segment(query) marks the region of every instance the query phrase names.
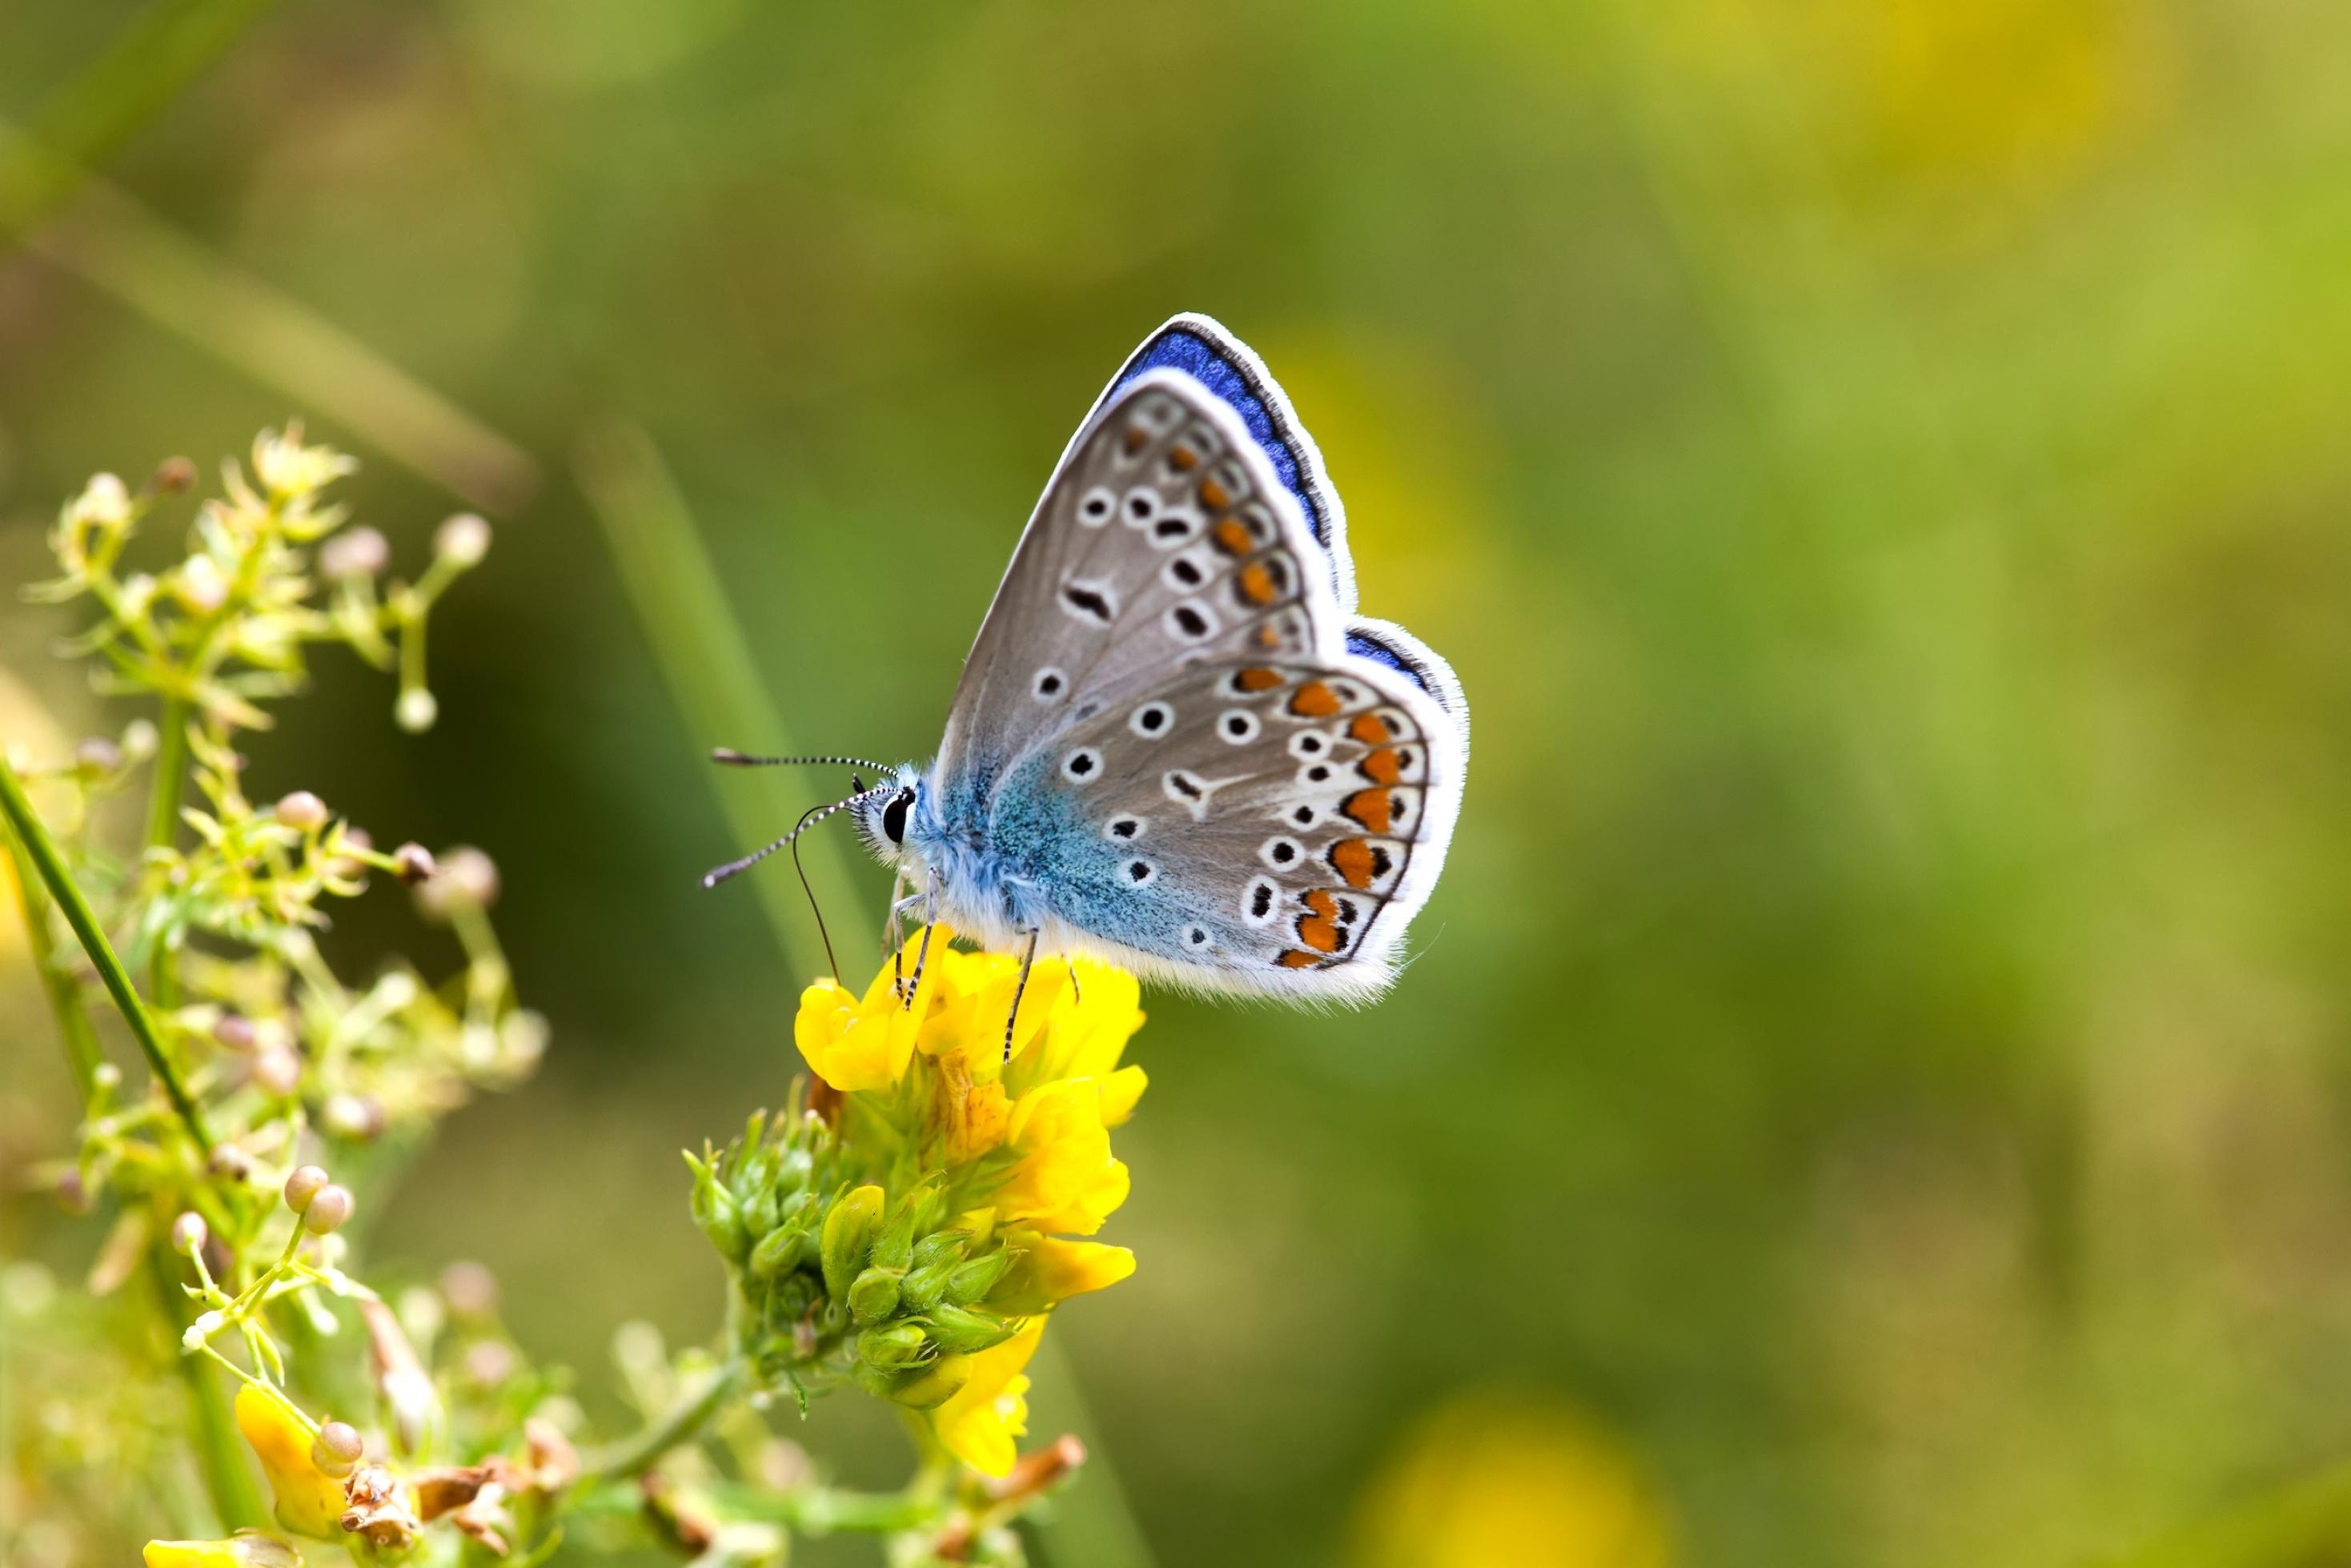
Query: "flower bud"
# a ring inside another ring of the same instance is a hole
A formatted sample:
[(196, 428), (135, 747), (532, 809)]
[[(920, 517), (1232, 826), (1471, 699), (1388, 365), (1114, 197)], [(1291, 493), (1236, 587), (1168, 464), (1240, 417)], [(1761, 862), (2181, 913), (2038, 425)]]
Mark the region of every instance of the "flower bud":
[(413, 734), (430, 729), (437, 718), (437, 701), (430, 691), (422, 687), (411, 687), (401, 692), (396, 700), (394, 716), (396, 724), (404, 731)]
[(175, 455), (165, 459), (159, 465), (149, 482), (149, 488), (160, 494), (182, 494), (193, 487), (197, 477), (197, 470), (193, 461), (183, 455)]
[(726, 1260), (739, 1263), (746, 1260), (750, 1240), (742, 1221), (739, 1207), (732, 1193), (717, 1178), (711, 1166), (696, 1164), (696, 1178), (690, 1201), (695, 1221)]
[(495, 1277), (486, 1266), (473, 1260), (457, 1260), (445, 1267), (438, 1281), (439, 1292), (452, 1313), (463, 1320), (482, 1320), (489, 1318), (496, 1310), (499, 1290)]
[(458, 904), (485, 909), (494, 904), (501, 888), (495, 862), (483, 852), (470, 846), (457, 846), (440, 858), (433, 875), (417, 892), (418, 907), (429, 918), (446, 920)]
[(192, 1256), (203, 1249), (209, 1236), (208, 1227), (201, 1215), (193, 1211), (184, 1211), (176, 1218), (172, 1226), (170, 1234), (172, 1249), (184, 1256)]
[(926, 1338), (921, 1327), (907, 1322), (885, 1327), (868, 1328), (858, 1336), (857, 1348), (859, 1356), (869, 1364), (887, 1370), (897, 1371), (919, 1364), (928, 1354)]
[(302, 1166), (288, 1176), (282, 1193), (288, 1208), (298, 1215), (305, 1213), (320, 1192), (331, 1184), (331, 1178), (324, 1169), (316, 1166)]
[(888, 1318), (896, 1309), (899, 1301), (901, 1274), (894, 1270), (872, 1267), (862, 1270), (852, 1282), (847, 1298), (853, 1319), (861, 1324), (877, 1323)]
[(465, 1348), (462, 1364), (466, 1377), (478, 1387), (494, 1388), (507, 1382), (518, 1368), (521, 1361), (513, 1348), (503, 1341), (485, 1338)]
[(402, 882), (412, 886), (421, 883), (434, 874), (435, 864), (433, 855), (419, 844), (413, 841), (402, 844), (394, 852), (395, 873)]
[(195, 555), (185, 560), (173, 576), (172, 592), (185, 609), (195, 614), (209, 614), (220, 609), (227, 598), (229, 583), (217, 563), (209, 555)]
[(891, 1376), (861, 1362), (855, 1369), (859, 1381), (871, 1390), (905, 1407), (928, 1410), (943, 1404), (961, 1390), (973, 1375), (969, 1357), (946, 1354), (929, 1364)]
[(387, 1124), (387, 1115), (381, 1103), (371, 1096), (340, 1092), (328, 1096), (320, 1110), (321, 1124), (334, 1137), (354, 1142), (370, 1142), (381, 1135)]
[(302, 1214), (302, 1226), (313, 1235), (325, 1236), (339, 1228), (350, 1219), (355, 1208), (355, 1201), (349, 1189), (331, 1183), (319, 1191)]
[(823, 1226), (820, 1245), (821, 1269), (829, 1294), (845, 1301), (852, 1283), (863, 1270), (871, 1254), (872, 1235), (884, 1204), (884, 1193), (878, 1185), (867, 1184), (853, 1189), (835, 1203)]
[(1008, 1248), (1000, 1248), (990, 1253), (957, 1265), (951, 1272), (945, 1293), (946, 1300), (967, 1306), (987, 1296), (1005, 1276), (1015, 1261), (1016, 1254)]
[(755, 1278), (770, 1279), (796, 1269), (806, 1255), (810, 1234), (799, 1228), (780, 1228), (769, 1231), (752, 1249), (748, 1267)]
[(485, 558), (491, 542), (491, 530), (487, 522), (475, 513), (461, 513), (447, 518), (435, 532), (434, 549), (437, 556), (460, 568), (471, 568)]
[(747, 1232), (752, 1237), (762, 1239), (777, 1229), (780, 1220), (780, 1197), (771, 1183), (760, 1181), (740, 1203)]
[(939, 1304), (944, 1298), (956, 1264), (951, 1260), (944, 1260), (911, 1270), (901, 1284), (900, 1309), (909, 1313), (922, 1313)]
[(912, 1264), (914, 1232), (921, 1203), (911, 1197), (875, 1236), (871, 1260), (876, 1265), (903, 1271)]
[(339, 1420), (329, 1420), (322, 1424), (312, 1448), (312, 1458), (319, 1469), (330, 1477), (340, 1478), (350, 1475), (363, 1456), (364, 1447), (360, 1435), (352, 1426)]
[(142, 760), (153, 755), (160, 743), (160, 737), (155, 726), (150, 719), (139, 718), (130, 722), (124, 728), (122, 744), (125, 756), (133, 760)]
[(78, 767), (98, 772), (110, 772), (121, 766), (123, 758), (120, 747), (112, 740), (104, 737), (89, 737), (78, 742), (73, 752)]
[(306, 833), (318, 831), (326, 826), (329, 819), (328, 810), (319, 797), (309, 790), (296, 790), (281, 798), (273, 809), (274, 819), (280, 825)]
[(374, 576), (385, 570), (390, 562), (390, 549), (383, 535), (372, 528), (358, 527), (329, 538), (320, 548), (318, 559), (320, 574), (332, 581)]
[(256, 1051), (253, 1060), (252, 1075), (254, 1082), (266, 1092), (277, 1097), (290, 1096), (299, 1086), (301, 1071), (300, 1059), (295, 1051), (282, 1045), (270, 1045)]
[(955, 1354), (967, 1354), (989, 1348), (1010, 1337), (1019, 1328), (1019, 1320), (1006, 1320), (986, 1312), (944, 1304), (931, 1312), (925, 1320), (932, 1338), (937, 1342), (943, 1350)]
[(86, 1179), (78, 1168), (68, 1168), (60, 1173), (56, 1182), (56, 1193), (60, 1207), (68, 1215), (78, 1216), (89, 1214), (94, 1205)]
[(922, 1238), (914, 1247), (911, 1266), (917, 1269), (926, 1268), (942, 1262), (951, 1263), (963, 1258), (969, 1238), (967, 1232), (957, 1229), (934, 1232)]
[(256, 1033), (252, 1021), (241, 1014), (227, 1012), (215, 1020), (211, 1030), (212, 1037), (218, 1045), (234, 1051), (244, 1052), (253, 1051), (256, 1041)]
[(92, 476), (78, 497), (70, 506), (75, 520), (109, 527), (119, 526), (130, 519), (130, 495), (122, 480), (111, 473), (99, 473)]

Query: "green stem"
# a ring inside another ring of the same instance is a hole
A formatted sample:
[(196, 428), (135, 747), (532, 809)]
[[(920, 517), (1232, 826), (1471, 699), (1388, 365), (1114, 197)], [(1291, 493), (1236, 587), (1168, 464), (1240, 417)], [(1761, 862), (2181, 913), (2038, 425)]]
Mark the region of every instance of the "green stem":
[(0, 758), (0, 813), (5, 813), (16, 838), (89, 956), (173, 1106), (201, 1149), (213, 1146), (201, 1113), (168, 1054), (153, 1020), (107, 937), (85, 895), (72, 877), (58, 849), (34, 811), (14, 767)]
[[(159, 747), (155, 759), (144, 844), (149, 850), (170, 849), (175, 841), (180, 822), (180, 806), (189, 758), (191, 711), (186, 698), (174, 695), (165, 697), (159, 720)], [(160, 1007), (173, 1005), (176, 988), (167, 944), (158, 939), (149, 967), (149, 989)]]
[(81, 1002), (77, 985), (57, 963), (45, 902), (37, 888), (36, 869), (22, 841), (12, 831), (7, 838), (30, 956), (43, 982), (85, 1109), (91, 1102), (104, 1053)]
[[(266, 1528), (273, 1521), (247, 1463), (225, 1384), (202, 1356), (181, 1354), (174, 1356), (188, 1389), (195, 1418), (198, 1452), (207, 1486), (225, 1529)], [(177, 1271), (172, 1253), (159, 1246), (151, 1252), (151, 1263), (164, 1322), (176, 1338), (188, 1325), (187, 1305), (175, 1277)]]
[(590, 1458), (583, 1467), (581, 1481), (583, 1489), (605, 1481), (634, 1479), (652, 1468), (669, 1449), (696, 1438), (740, 1387), (747, 1371), (740, 1360), (731, 1360), (707, 1375), (698, 1390), (678, 1401), (666, 1414), (632, 1437)]

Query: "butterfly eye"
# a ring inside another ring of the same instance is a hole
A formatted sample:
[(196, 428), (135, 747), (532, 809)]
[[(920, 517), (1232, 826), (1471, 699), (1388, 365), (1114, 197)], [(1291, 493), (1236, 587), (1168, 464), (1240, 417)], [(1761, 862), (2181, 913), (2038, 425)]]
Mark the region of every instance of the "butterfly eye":
[(893, 844), (903, 844), (908, 811), (914, 798), (914, 790), (906, 788), (894, 795), (884, 808), (882, 820), (882, 828), (886, 838)]

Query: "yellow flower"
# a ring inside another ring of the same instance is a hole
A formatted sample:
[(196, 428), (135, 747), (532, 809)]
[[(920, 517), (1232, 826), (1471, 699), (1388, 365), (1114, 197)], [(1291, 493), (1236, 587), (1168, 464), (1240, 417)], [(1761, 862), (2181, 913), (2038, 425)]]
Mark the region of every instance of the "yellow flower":
[(1008, 1145), (1020, 1156), (996, 1197), (999, 1214), (1006, 1221), (1025, 1221), (1042, 1231), (1092, 1234), (1128, 1195), (1130, 1180), (1126, 1166), (1111, 1155), (1106, 1104), (1113, 1104), (1101, 1080), (1079, 1079), (1050, 1082), (1023, 1095), (1011, 1113)]
[(300, 1568), (302, 1557), (288, 1541), (259, 1531), (246, 1531), (222, 1541), (156, 1541), (148, 1542), (142, 1552), (145, 1568)]
[(335, 1539), (346, 1501), (344, 1483), (322, 1470), (312, 1455), (316, 1431), (283, 1395), (258, 1383), (241, 1385), (234, 1406), (238, 1427), (260, 1460), (272, 1487), (279, 1522), (295, 1532), (328, 1539)]
[(265, 431), (256, 438), (252, 454), (255, 476), (271, 497), (281, 500), (308, 496), (357, 468), (357, 460), (322, 445), (305, 446), (299, 423), (289, 423), (285, 432)]
[(1367, 1488), (1358, 1509), (1353, 1562), (1359, 1568), (1486, 1568), (1500, 1563), (1525, 1568), (1667, 1568), (1675, 1556), (1668, 1516), (1646, 1477), (1622, 1448), (1562, 1408), (1520, 1396), (1485, 1392), (1457, 1397), (1419, 1420), (1395, 1458)]
[(1031, 1383), (1024, 1372), (1041, 1337), (1045, 1320), (1039, 1316), (1003, 1343), (968, 1357), (968, 1375), (959, 1390), (931, 1412), (932, 1427), (940, 1444), (962, 1462), (985, 1474), (1000, 1478), (1009, 1472), (1017, 1457), (1016, 1438), (1025, 1434), (1028, 1412), (1025, 1395)]
[(1008, 1231), (1006, 1244), (1019, 1251), (1019, 1259), (989, 1299), (990, 1307), (1014, 1316), (1040, 1312), (1067, 1298), (1103, 1289), (1134, 1274), (1135, 1259), (1130, 1249), (1092, 1242), (1066, 1240), (1029, 1230)]

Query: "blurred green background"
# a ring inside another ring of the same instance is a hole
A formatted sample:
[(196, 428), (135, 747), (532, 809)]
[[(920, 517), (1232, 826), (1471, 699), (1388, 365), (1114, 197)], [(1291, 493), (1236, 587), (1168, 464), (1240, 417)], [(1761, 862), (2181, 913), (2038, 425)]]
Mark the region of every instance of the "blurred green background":
[[(407, 564), (461, 505), (493, 516), (498, 546), (434, 621), (438, 729), (400, 737), (383, 683), (338, 663), (255, 754), (260, 789), (310, 787), (382, 838), (486, 846), (524, 994), (556, 1027), (540, 1079), (455, 1116), (379, 1234), (399, 1259), (495, 1262), (523, 1339), (608, 1398), (610, 1327), (632, 1316), (698, 1338), (720, 1305), (675, 1154), (784, 1092), (791, 1001), (821, 952), (778, 957), (754, 888), (700, 894), (695, 873), (741, 848), (699, 754), (786, 737), (704, 732), (666, 682), (592, 507), (604, 454), (657, 451), (705, 539), (792, 745), (927, 757), (963, 653), (1043, 476), (1106, 376), (1172, 310), (1218, 315), (1284, 380), (1348, 501), (1366, 611), (1405, 622), (1455, 661), (1477, 710), (1474, 774), (1453, 858), (1392, 999), (1342, 1017), (1151, 998), (1131, 1201), (1105, 1233), (1140, 1254), (1134, 1281), (1061, 1315), (1062, 1339), (1144, 1535), (1162, 1563), (1498, 1563), (1395, 1501), (1447, 1432), (1503, 1434), (1472, 1469), (1512, 1497), (1529, 1563), (2069, 1564), (2134, 1548), (2351, 1459), (2351, 11), (2322, 0), (1816, 0), (774, 6), (746, 0), (291, 0), (278, 6), (15, 0), (0, 9), (0, 118), (94, 159), (95, 183), (51, 190), (17, 158), (0, 271), (0, 576), (40, 576), (42, 529), (89, 472), (231, 453), (292, 412), (368, 464), (350, 494)], [(0, 1121), (10, 1160), (56, 1153), (69, 1119), (62, 1075), (20, 996)], [(74, 731), (99, 723), (94, 699), (45, 654), (67, 619), (19, 605), (0, 620), (0, 657)], [(836, 1399), (810, 1439), (887, 1479), (895, 1436)], [(416, 940), (400, 899), (380, 892), (342, 922), (351, 948)], [(155, 40), (94, 95), (89, 73), (142, 25)], [(1071, 1418), (1048, 1369), (1037, 1430)]]

